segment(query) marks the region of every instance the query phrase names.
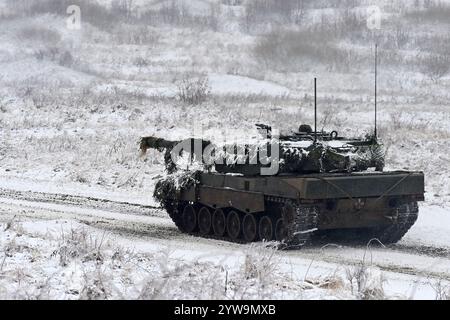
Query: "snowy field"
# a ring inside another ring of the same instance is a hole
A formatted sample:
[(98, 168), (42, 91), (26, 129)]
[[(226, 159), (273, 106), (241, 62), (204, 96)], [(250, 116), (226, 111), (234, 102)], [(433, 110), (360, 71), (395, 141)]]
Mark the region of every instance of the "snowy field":
[[(208, 298), (381, 299), (440, 299), (450, 297), (450, 37), (450, 1), (375, 1), (382, 12), (379, 31), (367, 29), (366, 9), (374, 1), (258, 1), (247, 0), (145, 1), (80, 1), (81, 29), (68, 27), (66, 9), (70, 1), (42, 0), (0, 0), (0, 298), (13, 299)], [(254, 123), (266, 123), (287, 132), (313, 120), (313, 78), (318, 77), (319, 129), (336, 130), (347, 136), (361, 136), (373, 130), (373, 43), (379, 43), (379, 134), (386, 148), (387, 169), (424, 170), (426, 181), (426, 201), (420, 204), (419, 220), (398, 244), (388, 247), (312, 246), (296, 252), (275, 252), (261, 243), (251, 246), (195, 238), (181, 234), (151, 197), (156, 180), (164, 174), (161, 154), (150, 150), (146, 158), (139, 157), (138, 144), (140, 136), (155, 135), (174, 140), (191, 135), (194, 125), (201, 125), (206, 136), (220, 137), (225, 129), (243, 137), (255, 135)], [(180, 93), (183, 84), (205, 79), (207, 86), (200, 101), (187, 101)]]

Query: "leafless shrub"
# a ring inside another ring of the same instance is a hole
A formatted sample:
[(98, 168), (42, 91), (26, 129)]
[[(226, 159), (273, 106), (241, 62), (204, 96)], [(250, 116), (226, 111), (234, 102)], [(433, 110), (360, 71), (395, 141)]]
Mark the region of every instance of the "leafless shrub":
[(346, 275), (351, 287), (352, 293), (356, 295), (361, 299), (366, 300), (378, 300), (385, 299), (386, 297), (383, 286), (384, 281), (382, 275), (372, 275), (370, 269), (363, 263), (354, 266), (346, 269)]
[(349, 36), (355, 39), (355, 35), (360, 37), (364, 35), (364, 31), (366, 30), (366, 18), (356, 13), (348, 7), (339, 14), (338, 20), (333, 31), (333, 22), (323, 21), (321, 27), (322, 29), (326, 29), (334, 34), (342, 36)]
[(52, 254), (52, 256), (59, 257), (60, 266), (67, 266), (71, 260), (78, 258), (83, 262), (91, 261), (102, 262), (104, 258), (103, 255), (103, 247), (105, 244), (105, 233), (101, 238), (90, 235), (88, 231), (82, 228), (74, 229), (73, 228), (68, 232), (62, 232), (59, 241), (59, 246)]
[(6, 225), (4, 229), (4, 231), (6, 231), (10, 229), (11, 229), (12, 225), (13, 227), (14, 220), (16, 217), (15, 215), (11, 220), (7, 221)]
[(28, 26), (21, 28), (18, 32), (18, 36), (23, 40), (30, 40), (41, 41), (45, 43), (50, 45), (54, 45), (61, 41), (61, 36), (57, 31), (44, 27), (35, 25), (37, 26)]
[(268, 22), (278, 24), (290, 23), (294, 21), (297, 23), (300, 21), (301, 13), (305, 5), (306, 0), (285, 0), (281, 1), (277, 0), (250, 0), (245, 2), (244, 26), (247, 32), (251, 32), (253, 28), (262, 27)]
[(280, 269), (280, 256), (276, 255), (277, 249), (277, 243), (268, 242), (268, 243), (251, 244), (244, 252), (244, 260), (239, 271), (229, 276), (226, 273), (226, 284), (225, 288), (227, 293), (227, 298), (234, 299), (247, 299), (255, 294), (261, 299), (269, 299), (274, 297), (273, 290), (283, 290), (288, 283), (297, 287), (299, 296), (301, 295), (302, 287), (301, 283), (292, 282), (293, 280), (291, 276), (283, 273)]
[(320, 126), (322, 131), (323, 130), (327, 128), (334, 130), (339, 130), (342, 126), (342, 122), (346, 120), (341, 115), (342, 113), (340, 108), (335, 106), (328, 106), (322, 113), (322, 117), (321, 115), (320, 119), (319, 128)]
[(219, 29), (220, 24), (219, 22), (219, 18), (221, 15), (221, 8), (220, 3), (211, 3), (210, 6), (209, 11), (209, 15), (203, 18), (204, 22), (204, 24), (212, 30), (217, 32)]
[(117, 17), (123, 17), (128, 22), (132, 21), (132, 19), (136, 16), (132, 13), (134, 13), (134, 0), (113, 0), (111, 4), (111, 14)]
[(441, 280), (439, 281), (438, 281), (433, 285), (431, 285), (433, 289), (435, 292), (435, 299), (438, 300), (450, 300), (450, 286), (446, 285), (445, 286)]
[(295, 67), (308, 67), (311, 62), (317, 62), (327, 66), (328, 70), (344, 70), (350, 67), (350, 63), (356, 64), (358, 58), (352, 54), (352, 52), (338, 47), (332, 42), (331, 34), (327, 31), (308, 30), (296, 31), (279, 29), (268, 33), (259, 39), (254, 47), (253, 52), (256, 58), (268, 66), (285, 71)]
[(409, 32), (407, 32), (405, 27), (398, 24), (397, 24), (394, 29), (394, 37), (396, 45), (398, 49), (402, 49), (410, 40), (410, 36)]
[(58, 64), (62, 66), (69, 67), (71, 67), (74, 63), (74, 59), (70, 51), (65, 51), (59, 56), (58, 60)]
[(351, 292), (359, 298), (365, 300), (377, 300), (386, 299), (383, 285), (386, 280), (381, 272), (377, 269), (367, 264), (366, 258), (366, 254), (369, 253), (371, 258), (370, 259), (372, 265), (372, 258), (371, 247), (372, 241), (383, 246), (383, 245), (378, 239), (374, 238), (368, 242), (361, 262), (354, 266), (346, 268), (346, 276), (351, 288)]
[(47, 93), (45, 92), (39, 91), (35, 91), (31, 96), (30, 98), (33, 104), (33, 105), (36, 109), (40, 109), (50, 105), (54, 102), (54, 98)]
[(244, 0), (221, 0), (221, 3), (225, 5), (232, 6), (238, 6), (242, 5), (242, 4)]
[[(424, 34), (422, 35), (417, 35), (414, 40), (414, 47), (415, 47), (422, 52), (429, 52), (438, 55), (448, 56), (450, 49), (450, 34)], [(416, 59), (416, 63), (420, 66), (420, 55)]]
[(71, 175), (70, 174), (72, 181), (85, 184), (89, 182), (88, 174), (85, 172), (79, 171), (75, 171), (77, 172), (73, 172)]
[(186, 19), (190, 16), (188, 11), (186, 7), (182, 6), (176, 1), (173, 0), (169, 2), (165, 2), (164, 4), (159, 11), (159, 13), (165, 23), (172, 24), (180, 24)]
[(223, 288), (225, 271), (219, 266), (209, 263), (195, 261), (193, 262), (181, 262), (170, 258), (169, 252), (166, 250), (158, 253), (150, 258), (157, 266), (156, 270), (151, 271), (143, 270), (148, 272), (148, 277), (139, 285), (140, 289), (137, 299), (173, 299), (177, 297), (194, 297), (198, 299), (223, 299), (227, 296)]
[(11, 103), (9, 102), (13, 102), (13, 100), (7, 98), (7, 96), (1, 93), (0, 94), (0, 113), (7, 113), (8, 111), (7, 105)]
[(145, 281), (138, 295), (137, 299), (142, 300), (150, 300), (161, 299), (161, 297), (164, 292), (165, 291), (170, 280), (168, 276), (166, 276), (162, 279), (159, 279), (149, 278)]
[(208, 30), (218, 31), (221, 25), (219, 21), (221, 14), (221, 8), (220, 3), (211, 1), (208, 14), (198, 14), (187, 5), (186, 2), (177, 0), (163, 1), (158, 9), (153, 8), (140, 12), (137, 18), (133, 20), (134, 24), (158, 26), (167, 25), (181, 27), (185, 27), (193, 29)]
[(34, 56), (38, 61), (47, 60), (52, 61), (62, 66), (70, 67), (74, 64), (75, 60), (70, 51), (58, 47), (52, 46), (54, 47), (48, 47), (44, 49), (43, 48), (39, 49), (34, 52)]
[(83, 277), (83, 286), (80, 293), (79, 298), (81, 300), (105, 300), (109, 298), (112, 294), (110, 287), (110, 282), (111, 280), (109, 276), (105, 274), (104, 270), (100, 267), (96, 267), (95, 270), (88, 272), (85, 271)]
[(183, 1), (171, 0), (163, 2), (160, 8), (156, 10), (154, 9), (150, 9), (140, 14), (140, 21), (146, 24), (149, 20), (152, 25), (159, 25), (164, 24), (176, 26), (205, 29), (209, 28), (216, 31), (219, 26), (218, 19), (220, 11), (220, 6), (212, 2), (209, 15), (197, 15), (189, 9), (189, 6)]
[(398, 129), (402, 128), (403, 124), (403, 111), (402, 109), (398, 109), (390, 112), (389, 113), (390, 120), (392, 124), (392, 128)]
[(18, 218), (17, 218), (15, 214), (9, 221), (7, 221), (5, 226), (4, 231), (6, 231), (10, 230), (14, 232), (19, 236), (21, 236), (24, 232), (24, 230)]
[(425, 56), (420, 59), (420, 63), (422, 67), (422, 72), (428, 76), (432, 81), (437, 82), (444, 76), (450, 72), (450, 55), (440, 55), (430, 54), (432, 55)]
[(148, 27), (144, 25), (135, 25), (125, 24), (123, 25), (117, 25), (113, 30), (113, 35), (116, 40), (119, 44), (147, 45), (156, 46), (161, 36), (153, 30)]
[(426, 22), (433, 23), (438, 23), (449, 24), (450, 8), (448, 4), (440, 2), (428, 1), (428, 4), (425, 3), (425, 10), (413, 10), (406, 13), (405, 15), (407, 18), (420, 23)]
[[(399, 129), (403, 129), (418, 132), (416, 131), (424, 132), (430, 128), (431, 119), (418, 119), (416, 112), (410, 112), (407, 117), (405, 114), (404, 109), (399, 108), (388, 113), (390, 119), (390, 123), (389, 127), (394, 130)], [(390, 141), (393, 142), (395, 141)]]
[(139, 57), (135, 59), (133, 64), (137, 67), (141, 68), (146, 67), (150, 64), (149, 63), (148, 60), (142, 57)]
[(207, 76), (193, 77), (185, 76), (177, 85), (177, 98), (186, 103), (192, 105), (197, 105), (202, 103), (207, 100), (210, 94), (210, 90), (209, 79)]
[(247, 279), (257, 279), (262, 282), (265, 282), (269, 280), (273, 274), (275, 274), (277, 270), (277, 262), (274, 256), (276, 252), (276, 249), (260, 245), (251, 245), (249, 249), (245, 252), (245, 261), (243, 265), (243, 276)]

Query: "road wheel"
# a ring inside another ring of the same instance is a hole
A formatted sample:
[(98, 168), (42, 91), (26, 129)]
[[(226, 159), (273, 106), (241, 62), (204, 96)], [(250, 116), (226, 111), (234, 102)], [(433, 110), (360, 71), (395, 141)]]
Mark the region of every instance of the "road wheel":
[(213, 214), (212, 221), (213, 230), (215, 235), (220, 237), (224, 236), (226, 228), (226, 218), (224, 212), (220, 209), (216, 209)]
[(232, 240), (236, 240), (238, 239), (240, 235), (241, 227), (240, 218), (238, 213), (234, 211), (230, 211), (228, 214), (227, 221), (227, 231), (229, 236)]
[(256, 240), (258, 232), (257, 233), (257, 228), (258, 226), (255, 218), (253, 214), (248, 213), (244, 216), (242, 224), (243, 234), (244, 240), (247, 242), (252, 242)]
[(198, 215), (198, 222), (199, 230), (200, 234), (205, 235), (206, 235), (210, 234), (211, 230), (211, 221), (212, 219), (210, 210), (206, 207), (202, 207), (199, 212)]
[(275, 238), (276, 240), (281, 242), (286, 239), (287, 235), (287, 230), (285, 226), (284, 219), (280, 217), (276, 220), (275, 229)]
[(273, 226), (272, 221), (268, 216), (264, 216), (260, 219), (259, 224), (259, 237), (261, 240), (270, 241), (273, 239)]
[(197, 226), (197, 218), (195, 208), (191, 205), (187, 205), (184, 209), (182, 214), (183, 228), (186, 232), (190, 233), (195, 231)]

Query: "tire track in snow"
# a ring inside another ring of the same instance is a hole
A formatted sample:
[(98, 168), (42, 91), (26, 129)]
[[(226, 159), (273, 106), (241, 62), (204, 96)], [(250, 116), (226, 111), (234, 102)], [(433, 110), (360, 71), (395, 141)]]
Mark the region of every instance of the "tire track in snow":
[[(171, 237), (176, 237), (180, 234), (172, 223), (168, 216), (162, 209), (152, 206), (126, 202), (103, 199), (99, 198), (78, 196), (67, 194), (61, 194), (26, 191), (19, 191), (0, 188), (0, 198), (4, 198), (1, 202), (6, 203), (8, 199), (25, 202), (19, 205), (34, 207), (39, 207), (39, 203), (44, 208), (62, 213), (69, 211), (80, 220), (85, 215), (84, 222), (91, 224), (95, 222), (94, 217), (103, 218), (100, 221), (111, 219), (119, 226), (119, 221), (134, 224), (132, 232), (146, 236), (152, 235), (161, 239), (167, 239)], [(445, 248), (422, 245), (406, 245), (401, 243), (388, 246), (386, 249), (403, 253), (417, 254), (432, 257), (450, 258), (450, 248)], [(145, 217), (156, 217), (161, 219), (165, 219), (169, 222), (159, 233), (152, 232), (154, 227), (161, 229), (160, 221), (152, 220), (143, 220), (138, 216)], [(73, 210), (73, 207), (83, 209), (82, 213)], [(130, 230), (130, 226), (126, 227), (119, 228), (125, 230)], [(350, 246), (349, 247), (361, 248), (362, 246)], [(216, 241), (212, 239), (204, 239), (207, 241)], [(182, 235), (186, 237), (195, 238), (187, 235)], [(311, 247), (318, 248), (317, 244)], [(86, 219), (87, 214), (90, 218)], [(89, 213), (88, 209), (92, 209)], [(142, 222), (142, 226), (138, 225)]]
[(67, 194), (46, 193), (42, 192), (20, 191), (0, 188), (0, 197), (21, 200), (29, 200), (29, 201), (46, 203), (61, 204), (86, 208), (100, 209), (115, 212), (127, 214), (126, 213), (166, 217), (165, 213), (162, 213), (160, 208), (152, 206), (126, 202), (116, 201), (106, 199), (91, 197), (86, 197)]

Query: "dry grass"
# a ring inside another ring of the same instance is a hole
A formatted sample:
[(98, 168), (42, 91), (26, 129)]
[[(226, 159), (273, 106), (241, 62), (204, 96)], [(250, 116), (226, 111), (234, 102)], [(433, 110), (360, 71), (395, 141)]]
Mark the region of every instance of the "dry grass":
[[(6, 261), (0, 271), (0, 298), (15, 299), (83, 299), (90, 300), (125, 299), (275, 299), (286, 297), (301, 297), (306, 294), (305, 289), (314, 289), (329, 295), (347, 290), (338, 276), (324, 279), (301, 282), (282, 272), (281, 261), (276, 253), (276, 249), (266, 244), (255, 244), (247, 247), (242, 253), (242, 258), (235, 267), (229, 267), (226, 263), (179, 260), (173, 257), (171, 249), (163, 249), (150, 253), (138, 253), (118, 245), (110, 234), (101, 233), (85, 226), (72, 226), (61, 230), (61, 232), (34, 233), (25, 228), (21, 237), (13, 237), (6, 246)], [(21, 258), (32, 259), (27, 265), (20, 262)], [(11, 235), (16, 234), (14, 230), (8, 229)]]

